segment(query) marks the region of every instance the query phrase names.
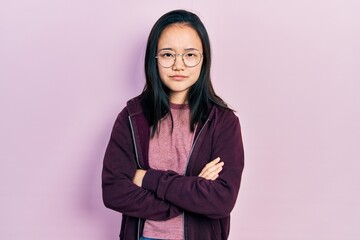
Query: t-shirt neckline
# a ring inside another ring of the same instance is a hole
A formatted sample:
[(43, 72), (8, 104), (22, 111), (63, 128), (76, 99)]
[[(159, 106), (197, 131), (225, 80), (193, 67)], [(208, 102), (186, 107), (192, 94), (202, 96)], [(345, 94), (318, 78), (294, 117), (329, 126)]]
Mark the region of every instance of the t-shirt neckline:
[(187, 104), (181, 104), (171, 103), (170, 101), (170, 108), (173, 109), (189, 109), (189, 104), (185, 103)]

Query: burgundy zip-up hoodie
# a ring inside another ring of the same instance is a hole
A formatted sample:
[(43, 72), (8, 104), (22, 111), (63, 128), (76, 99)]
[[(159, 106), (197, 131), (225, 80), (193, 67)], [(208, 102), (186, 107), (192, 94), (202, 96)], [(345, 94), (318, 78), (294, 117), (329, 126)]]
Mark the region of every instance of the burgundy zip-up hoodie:
[[(105, 155), (103, 165), (102, 180), (103, 200), (106, 207), (122, 213), (122, 220), (120, 236), (120, 240), (137, 240), (142, 234), (144, 219), (163, 221), (184, 213), (184, 240), (224, 240), (228, 238), (230, 227), (230, 214), (235, 204), (240, 186), (242, 172), (244, 167), (244, 153), (239, 120), (233, 112), (213, 105), (211, 111), (205, 123), (198, 124), (193, 145), (188, 162), (185, 176), (172, 171), (153, 170), (149, 168), (148, 153), (150, 134), (150, 127), (143, 113), (140, 102), (142, 97), (136, 97), (128, 102), (126, 107), (120, 113), (116, 119)], [(219, 176), (214, 182), (197, 176), (205, 165), (216, 157), (220, 157), (225, 164)], [(137, 168), (147, 169), (141, 188), (132, 183)]]

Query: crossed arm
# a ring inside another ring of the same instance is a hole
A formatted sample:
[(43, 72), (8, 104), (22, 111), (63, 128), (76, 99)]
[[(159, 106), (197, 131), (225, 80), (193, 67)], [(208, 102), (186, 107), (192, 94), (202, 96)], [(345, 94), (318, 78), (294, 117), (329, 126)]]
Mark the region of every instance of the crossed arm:
[[(220, 156), (216, 158), (207, 164), (205, 166), (202, 170), (198, 176), (204, 178), (208, 180), (215, 180), (218, 178), (219, 174), (222, 170), (224, 165), (224, 162), (221, 162)], [(133, 179), (133, 183), (140, 187), (142, 186), (142, 182), (144, 177), (146, 173), (146, 170), (138, 169), (137, 168), (135, 175)]]

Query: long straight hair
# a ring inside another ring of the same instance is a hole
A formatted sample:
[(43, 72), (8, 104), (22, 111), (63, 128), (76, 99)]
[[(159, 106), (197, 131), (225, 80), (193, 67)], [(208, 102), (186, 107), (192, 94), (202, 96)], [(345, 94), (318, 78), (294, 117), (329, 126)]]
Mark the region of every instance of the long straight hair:
[(148, 38), (145, 56), (145, 71), (146, 83), (142, 95), (143, 97), (142, 106), (145, 116), (152, 127), (152, 138), (158, 129), (158, 123), (166, 114), (170, 113), (171, 118), (169, 95), (169, 90), (162, 82), (159, 75), (157, 61), (155, 57), (158, 51), (157, 47), (160, 36), (163, 30), (169, 26), (175, 24), (184, 24), (194, 29), (200, 37), (203, 49), (203, 61), (200, 74), (198, 80), (193, 84), (189, 90), (187, 99), (189, 106), (191, 115), (190, 122), (190, 130), (193, 132), (197, 123), (205, 121), (209, 113), (211, 104), (217, 105), (223, 108), (229, 109), (227, 105), (215, 92), (212, 85), (210, 76), (211, 58), (211, 50), (209, 37), (206, 28), (200, 19), (196, 14), (183, 10), (175, 10), (165, 14), (156, 22), (151, 31)]

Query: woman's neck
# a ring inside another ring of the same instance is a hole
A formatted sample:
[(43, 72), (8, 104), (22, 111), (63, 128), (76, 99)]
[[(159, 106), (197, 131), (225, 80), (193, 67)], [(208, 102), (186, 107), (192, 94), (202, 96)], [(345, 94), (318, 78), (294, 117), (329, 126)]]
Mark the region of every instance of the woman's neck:
[(170, 103), (177, 104), (186, 104), (188, 103), (187, 99), (187, 95), (181, 94), (173, 94), (169, 96), (169, 99)]

